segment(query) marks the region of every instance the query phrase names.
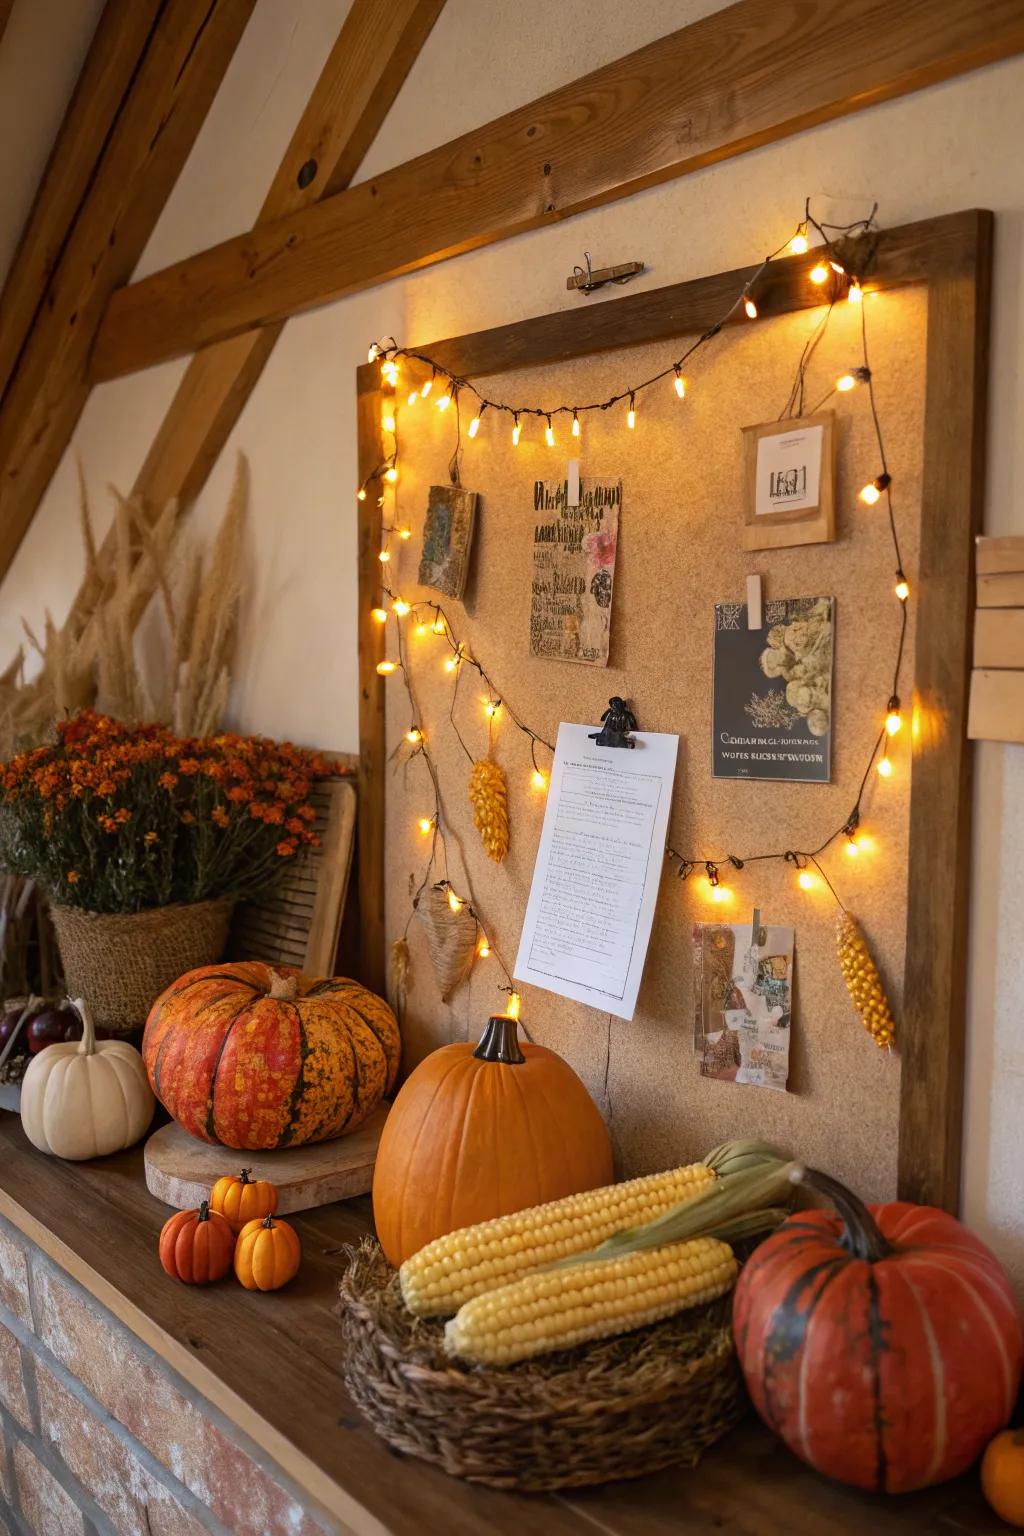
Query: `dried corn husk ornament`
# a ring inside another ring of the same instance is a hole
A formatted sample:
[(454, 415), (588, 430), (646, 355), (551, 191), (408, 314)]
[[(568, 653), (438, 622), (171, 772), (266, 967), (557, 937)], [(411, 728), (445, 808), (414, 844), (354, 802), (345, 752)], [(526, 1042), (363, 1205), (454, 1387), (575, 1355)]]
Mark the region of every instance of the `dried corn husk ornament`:
[(442, 999), (445, 1003), (472, 967), (477, 947), (478, 924), (467, 903), (462, 902), (454, 909), (449, 898), (449, 887), (441, 882), (423, 893), (417, 902), (416, 914), (427, 936), (429, 956)]
[(857, 919), (845, 909), (837, 915), (836, 936), (839, 961), (851, 1000), (864, 1025), (880, 1048), (889, 1050), (895, 1042), (895, 1023), (878, 970), (868, 948)]
[(496, 862), (504, 861), (509, 849), (509, 825), (507, 781), (503, 770), (491, 757), (479, 759), (472, 767), (469, 789), (469, 796), (474, 812), (474, 820), (485, 850), (490, 858)]
[(404, 935), (394, 941), (391, 946), (390, 969), (391, 993), (396, 1015), (404, 1011), (411, 966), (411, 956), (407, 939)]

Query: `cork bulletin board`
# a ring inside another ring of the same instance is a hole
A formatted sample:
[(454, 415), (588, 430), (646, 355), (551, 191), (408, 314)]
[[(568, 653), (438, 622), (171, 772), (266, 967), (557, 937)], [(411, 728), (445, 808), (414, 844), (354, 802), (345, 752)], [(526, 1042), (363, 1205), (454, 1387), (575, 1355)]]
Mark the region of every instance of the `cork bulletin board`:
[[(744, 427), (779, 416), (801, 350), (821, 311), (808, 306), (794, 273), (762, 307), (762, 321), (729, 327), (696, 360), (683, 403), (669, 386), (645, 393), (633, 433), (619, 411), (587, 416), (580, 444), (572, 446), (564, 420), (554, 449), (532, 421), (514, 449), (504, 417), (487, 418), (462, 455), (462, 485), (479, 494), (475, 539), (463, 602), (443, 599), (459, 638), (483, 661), (499, 692), (538, 733), (553, 742), (559, 721), (597, 722), (612, 692), (629, 698), (643, 729), (678, 733), (680, 748), (669, 841), (687, 855), (817, 846), (853, 805), (886, 695), (900, 612), (892, 594), (893, 556), (882, 508), (860, 504), (856, 490), (878, 470), (868, 405), (857, 391), (837, 399), (837, 542), (750, 553), (743, 551)], [(984, 395), (968, 386), (971, 410), (936, 431), (939, 348), (960, 344), (977, 369), (982, 302), (959, 341), (942, 275), (951, 265), (961, 311), (964, 229), (931, 243), (943, 253), (929, 271), (919, 227), (890, 233), (891, 282), (882, 248), (877, 296), (867, 298), (872, 370), (894, 486), (904, 568), (914, 593), (900, 690), (914, 717), (891, 748), (896, 773), (885, 783), (873, 775), (862, 809), (868, 845), (856, 861), (833, 844), (824, 867), (869, 937), (898, 1020), (900, 1051), (880, 1053), (854, 1014), (835, 958), (835, 902), (825, 888), (798, 890), (792, 867), (774, 862), (722, 873), (732, 900), (713, 906), (698, 878), (679, 881), (667, 860), (639, 1004), (630, 1023), (536, 989), (524, 988), (522, 1019), (532, 1038), (566, 1057), (609, 1118), (620, 1173), (629, 1175), (691, 1159), (731, 1135), (761, 1135), (847, 1180), (871, 1199), (911, 1194), (955, 1207), (961, 1095), (962, 997), (967, 757), (959, 749), (977, 481), (954, 485), (936, 456), (950, 440), (974, 464)], [(404, 765), (403, 735), (412, 723), (426, 731), (438, 770), (453, 888), (471, 888), (491, 941), (513, 966), (544, 812), (526, 738), (498, 713), (493, 752), (509, 778), (512, 848), (503, 865), (490, 863), (480, 845), (467, 795), (470, 761), (488, 748), (484, 685), (466, 668), (455, 691), (443, 640), (408, 630), (406, 655), (417, 720), (400, 683), (373, 675), (384, 648), (378, 626), (363, 625), (364, 729), (361, 877), (369, 932), (379, 898), (381, 919), (367, 975), (404, 928), (428, 850), (416, 822), (433, 804), (422, 760)], [(828, 594), (836, 599), (831, 783), (714, 780), (710, 767), (714, 603), (743, 600), (751, 571), (762, 574), (766, 600)], [(750, 921), (755, 905), (766, 922), (794, 927), (796, 953), (789, 1093), (703, 1078), (693, 1048), (692, 923)], [(581, 474), (622, 482), (610, 656), (604, 669), (529, 654), (534, 483), (563, 476), (570, 455), (581, 458)], [(630, 299), (602, 305), (597, 333), (548, 341), (537, 366), (517, 366), (516, 347), (472, 337), (426, 349), (497, 398), (532, 403), (605, 398), (682, 351), (687, 328), (668, 330), (671, 304), (639, 344), (628, 346)], [(383, 517), (413, 530), (408, 543), (392, 545), (391, 587), (409, 601), (431, 596), (415, 582), (428, 487), (446, 483), (455, 421), (425, 404), (400, 410), (397, 516), (389, 490)], [(448, 1005), (441, 1002), (419, 923), (409, 925), (413, 970), (402, 1024), (407, 1066), (447, 1041), (474, 1038), (504, 1000), (496, 961), (482, 958)], [(807, 399), (814, 403), (859, 356), (859, 313), (840, 303), (812, 360)], [(379, 458), (377, 370), (361, 370), (361, 446), (365, 470)], [(368, 511), (361, 530), (361, 573), (367, 608), (379, 601), (379, 521)], [(366, 863), (376, 837), (382, 856), (379, 890)], [(920, 545), (941, 505), (942, 536)]]

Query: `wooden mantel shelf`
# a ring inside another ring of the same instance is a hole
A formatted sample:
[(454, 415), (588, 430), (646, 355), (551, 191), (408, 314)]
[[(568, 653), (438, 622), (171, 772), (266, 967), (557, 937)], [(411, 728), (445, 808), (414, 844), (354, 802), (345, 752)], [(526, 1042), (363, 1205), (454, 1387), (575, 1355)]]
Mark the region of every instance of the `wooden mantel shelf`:
[(203, 1290), (174, 1284), (160, 1272), (155, 1240), (167, 1212), (144, 1188), (141, 1149), (94, 1163), (64, 1164), (37, 1154), (25, 1140), (17, 1116), (0, 1115), (0, 1212), (264, 1450), (342, 1531), (362, 1536), (512, 1536), (527, 1530), (538, 1536), (666, 1536), (686, 1531), (731, 1536), (852, 1536), (931, 1532), (979, 1536), (1005, 1529), (985, 1508), (973, 1476), (920, 1495), (888, 1500), (856, 1494), (821, 1479), (793, 1459), (752, 1418), (708, 1454), (698, 1468), (556, 1496), (518, 1496), (472, 1487), (422, 1463), (395, 1455), (367, 1426), (343, 1390), (341, 1333), (332, 1312), (346, 1244), (358, 1241), (371, 1227), (366, 1199), (328, 1206), (294, 1219), (302, 1239), (305, 1260), (299, 1277), (287, 1290), (272, 1296), (252, 1296), (231, 1282)]

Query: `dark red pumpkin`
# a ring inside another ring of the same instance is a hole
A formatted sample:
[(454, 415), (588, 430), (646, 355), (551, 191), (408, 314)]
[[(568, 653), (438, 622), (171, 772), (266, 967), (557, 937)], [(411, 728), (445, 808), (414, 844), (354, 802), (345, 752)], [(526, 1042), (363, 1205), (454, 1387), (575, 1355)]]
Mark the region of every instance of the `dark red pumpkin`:
[(741, 1366), (757, 1412), (797, 1455), (821, 1473), (861, 1488), (894, 1493), (930, 1486), (963, 1473), (1009, 1419), (1021, 1379), (1024, 1339), (1021, 1316), (1007, 1277), (993, 1254), (952, 1216), (933, 1208), (900, 1202), (868, 1208), (836, 1181), (811, 1173), (807, 1181), (827, 1195), (838, 1212), (800, 1211), (757, 1248), (742, 1272), (734, 1298), (734, 1332)]

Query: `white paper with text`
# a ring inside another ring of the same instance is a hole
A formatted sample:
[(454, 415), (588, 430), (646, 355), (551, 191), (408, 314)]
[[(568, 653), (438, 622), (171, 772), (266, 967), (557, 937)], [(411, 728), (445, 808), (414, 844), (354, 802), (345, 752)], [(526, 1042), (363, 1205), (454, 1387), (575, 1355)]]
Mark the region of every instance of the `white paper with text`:
[(594, 727), (560, 724), (542, 832), (514, 973), (515, 978), (628, 1020), (633, 1017), (649, 941), (662, 871), (678, 746), (676, 735), (636, 732), (634, 749), (600, 747), (589, 737)]

